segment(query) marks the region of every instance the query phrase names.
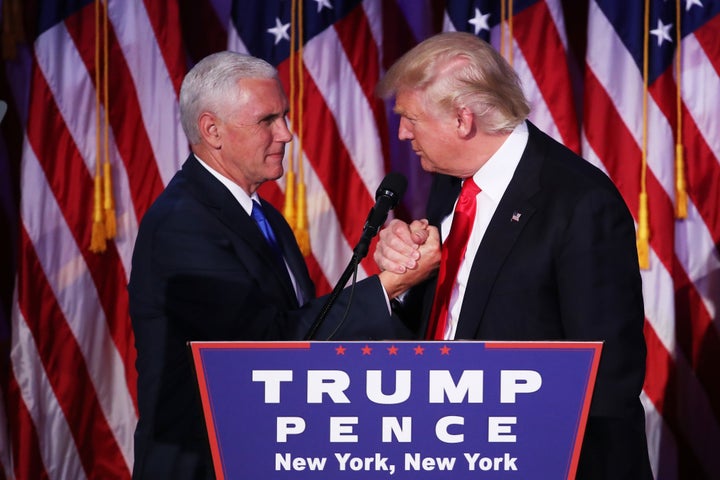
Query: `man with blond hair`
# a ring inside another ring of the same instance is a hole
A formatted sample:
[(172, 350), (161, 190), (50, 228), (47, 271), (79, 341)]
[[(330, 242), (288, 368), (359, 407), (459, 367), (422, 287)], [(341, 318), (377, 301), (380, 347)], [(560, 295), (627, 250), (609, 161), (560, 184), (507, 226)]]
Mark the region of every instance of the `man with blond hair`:
[[(414, 287), (394, 306), (397, 316), (416, 320), (416, 334), (421, 338), (444, 340), (467, 339), (517, 341), (563, 340), (604, 342), (577, 474), (577, 479), (651, 479), (644, 425), (644, 412), (639, 397), (644, 380), (646, 348), (643, 335), (644, 312), (633, 219), (618, 190), (604, 173), (538, 129), (526, 119), (530, 109), (516, 73), (490, 45), (471, 34), (454, 32), (437, 35), (416, 46), (393, 65), (377, 89), (381, 97), (395, 96), (395, 111), (400, 117), (398, 138), (411, 142), (424, 170), (435, 174), (427, 206), (427, 218), (409, 224), (396, 220), (381, 232), (375, 259), (382, 270), (400, 273), (416, 268), (424, 238), (439, 229), (443, 244), (439, 276)], [(542, 478), (541, 472), (534, 472), (533, 478)]]

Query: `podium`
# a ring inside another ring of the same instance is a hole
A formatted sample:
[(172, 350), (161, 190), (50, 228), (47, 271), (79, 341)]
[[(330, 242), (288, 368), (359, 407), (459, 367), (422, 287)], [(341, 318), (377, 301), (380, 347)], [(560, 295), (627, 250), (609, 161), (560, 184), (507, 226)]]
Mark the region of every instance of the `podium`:
[(465, 341), (443, 342), (190, 342), (217, 479), (447, 479), (574, 479), (602, 346), (602, 342), (487, 342)]

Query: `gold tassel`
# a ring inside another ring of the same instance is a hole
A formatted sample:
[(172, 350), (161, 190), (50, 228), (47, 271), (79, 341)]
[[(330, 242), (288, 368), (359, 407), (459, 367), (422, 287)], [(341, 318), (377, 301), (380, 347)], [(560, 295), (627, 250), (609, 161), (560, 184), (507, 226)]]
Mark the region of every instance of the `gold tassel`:
[(293, 0), (291, 7), (291, 42), (290, 65), (290, 100), (292, 116), (291, 122), (297, 138), (297, 159), (298, 173), (297, 178), (294, 171), (295, 149), (295, 139), (291, 144), (286, 177), (285, 204), (283, 214), (291, 227), (302, 254), (306, 256), (311, 253), (306, 204), (306, 194), (304, 181), (303, 158), (303, 97), (304, 91), (303, 68), (303, 2), (299, 0)]
[[(297, 216), (295, 212), (295, 139), (293, 134), (293, 138), (290, 142), (290, 150), (287, 157), (288, 161), (287, 172), (285, 175), (285, 204), (283, 208), (283, 215), (294, 232), (297, 227)], [(297, 54), (295, 51), (295, 45), (297, 41), (297, 1), (293, 0), (290, 13), (290, 110), (293, 130), (297, 131), (297, 96), (295, 92), (295, 72), (297, 69)]]
[(647, 193), (641, 193), (639, 197), (638, 229), (637, 236), (637, 246), (639, 263), (640, 269), (649, 269), (649, 247), (650, 233), (648, 217), (648, 200)]
[(111, 239), (115, 238), (117, 231), (116, 219), (112, 187), (111, 166), (107, 159), (104, 164), (103, 180), (104, 192), (104, 200), (103, 204), (104, 208), (105, 224), (105, 231), (106, 239)]
[(650, 255), (650, 239), (649, 214), (647, 188), (647, 171), (648, 117), (647, 111), (648, 95), (648, 58), (649, 18), (649, 0), (645, 0), (644, 25), (643, 62), (643, 132), (641, 157), (640, 188), (638, 214), (638, 228), (636, 242), (638, 254), (639, 267), (642, 269), (649, 269), (650, 265), (649, 261)]
[(296, 239), (303, 255), (306, 256), (311, 253), (311, 246), (308, 225), (308, 218), (306, 204), (306, 197), (305, 184), (301, 181), (298, 185), (298, 204), (297, 227), (295, 231)]
[(109, 63), (108, 48), (109, 44), (108, 35), (108, 12), (105, 5), (103, 20), (103, 38), (104, 44), (103, 67), (104, 74), (103, 83), (103, 87), (105, 103), (104, 116), (104, 128), (103, 151), (105, 160), (103, 166), (104, 184), (104, 197), (105, 233), (107, 239), (114, 239), (117, 233), (117, 225), (113, 192), (109, 148), (109, 110), (110, 106), (109, 91)]
[[(294, 146), (295, 142), (294, 135), (289, 146), (289, 153), (287, 157), (287, 171), (285, 177), (286, 188), (285, 191), (285, 200), (283, 214), (294, 233), (296, 226), (295, 184), (294, 163)], [(291, 21), (290, 60), (289, 76), (290, 88), (290, 120), (292, 129), (296, 131), (296, 94), (295, 90), (296, 62), (296, 51), (295, 53), (297, 19), (296, 18), (296, 1), (293, 0), (291, 7)]]
[(676, 0), (676, 49), (675, 56), (676, 78), (676, 107), (677, 117), (676, 140), (675, 172), (676, 178), (676, 196), (675, 215), (677, 219), (686, 219), (688, 206), (687, 186), (685, 172), (685, 168), (684, 151), (682, 139), (682, 118), (681, 77), (682, 73), (681, 66), (681, 47), (682, 43), (681, 32), (681, 13), (680, 0)]
[(684, 150), (682, 144), (676, 144), (676, 157), (675, 161), (676, 173), (676, 219), (687, 219), (688, 200), (686, 180), (684, 166), (685, 165), (684, 158)]
[(297, 220), (295, 200), (295, 174), (289, 167), (286, 176), (286, 181), (285, 200), (283, 214), (286, 220), (293, 230), (295, 232), (297, 225)]
[(94, 180), (94, 199), (93, 218), (91, 238), (90, 251), (94, 253), (101, 253), (106, 251), (106, 238), (105, 225), (103, 221), (102, 198), (102, 179), (99, 170), (96, 173)]
[[(101, 0), (95, 0), (96, 17), (95, 69), (96, 105), (96, 169), (94, 181), (94, 194), (93, 223), (91, 235), (90, 250), (94, 253), (102, 253), (106, 251), (107, 245), (107, 240), (115, 238), (117, 231), (117, 224), (112, 184), (112, 179), (109, 149), (109, 104), (108, 67), (109, 63), (108, 48), (108, 16), (105, 2)], [(103, 121), (99, 120), (103, 114)]]
[(298, 100), (299, 109), (298, 120), (298, 176), (297, 185), (298, 183), (296, 218), (296, 225), (295, 236), (302, 253), (305, 257), (311, 253), (311, 246), (308, 225), (308, 218), (306, 202), (306, 189), (304, 181), (303, 134), (304, 130), (303, 126), (304, 108), (303, 102), (304, 98), (303, 51), (304, 51), (303, 38), (303, 2), (299, 0), (298, 7), (299, 43), (298, 80), (299, 89)]
[(100, 67), (99, 63), (100, 51), (100, 12), (101, 4), (100, 0), (96, 0), (95, 5), (96, 20), (95, 25), (95, 31), (96, 35), (95, 42), (95, 66), (96, 102), (96, 164), (94, 181), (93, 200), (93, 213), (90, 246), (90, 251), (94, 253), (101, 253), (106, 251), (106, 235), (103, 214), (103, 207), (102, 196), (103, 188), (101, 170), (101, 157), (102, 153), (100, 128), (101, 130), (100, 115), (101, 104), (100, 93)]

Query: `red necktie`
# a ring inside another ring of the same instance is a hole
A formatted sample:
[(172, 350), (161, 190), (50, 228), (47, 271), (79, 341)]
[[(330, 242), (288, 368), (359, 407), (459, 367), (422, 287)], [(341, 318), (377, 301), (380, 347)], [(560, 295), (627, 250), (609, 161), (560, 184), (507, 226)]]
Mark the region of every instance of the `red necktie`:
[(427, 339), (443, 340), (448, 317), (450, 299), (461, 261), (465, 255), (467, 244), (474, 221), (476, 209), (476, 196), (481, 190), (470, 177), (464, 181), (455, 209), (451, 227), (448, 237), (442, 246), (441, 261), (437, 285), (428, 328), (426, 335)]

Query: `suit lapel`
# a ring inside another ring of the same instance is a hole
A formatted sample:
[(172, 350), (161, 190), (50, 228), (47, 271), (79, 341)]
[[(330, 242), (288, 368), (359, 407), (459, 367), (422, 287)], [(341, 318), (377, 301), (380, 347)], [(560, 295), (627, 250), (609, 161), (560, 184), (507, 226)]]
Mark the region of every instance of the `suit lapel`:
[(294, 276), (296, 284), (302, 295), (302, 299), (306, 302), (315, 297), (315, 288), (310, 277), (305, 260), (298, 246), (294, 235), (287, 222), (275, 208), (264, 200), (262, 200), (263, 207), (269, 222), (273, 229), (279, 242), (287, 263)]
[(528, 122), (529, 136), (528, 143), (510, 183), (501, 200), (478, 249), (472, 266), (456, 332), (456, 339), (476, 338), (488, 300), (497, 277), (506, 259), (511, 252), (518, 237), (537, 209), (530, 199), (540, 188), (539, 176), (541, 164), (545, 154), (545, 150), (534, 126)]
[(201, 202), (205, 203), (221, 222), (238, 236), (232, 240), (235, 244), (235, 249), (240, 255), (249, 249), (263, 264), (263, 271), (253, 272), (264, 280), (262, 282), (273, 282), (269, 286), (272, 291), (283, 292), (292, 305), (297, 305), (297, 298), (286, 270), (281, 270), (282, 267), (278, 265), (271, 248), (255, 222), (245, 211), (225, 186), (214, 177), (191, 155), (183, 166), (183, 170), (186, 174), (194, 194)]
[[(427, 212), (426, 212), (429, 223), (439, 229), (442, 238), (441, 221), (452, 212), (455, 202), (459, 195), (463, 181), (459, 178), (440, 174), (434, 174), (433, 179), (428, 197)], [(425, 333), (427, 329), (428, 325), (437, 284), (437, 275), (430, 279), (419, 286), (415, 287), (408, 295), (421, 303), (419, 311), (420, 319), (419, 332)]]
[(428, 204), (427, 213), (428, 219), (431, 224), (439, 228), (442, 220), (451, 213), (461, 190), (462, 182), (460, 178), (443, 175), (435, 175), (429, 195), (430, 200)]

